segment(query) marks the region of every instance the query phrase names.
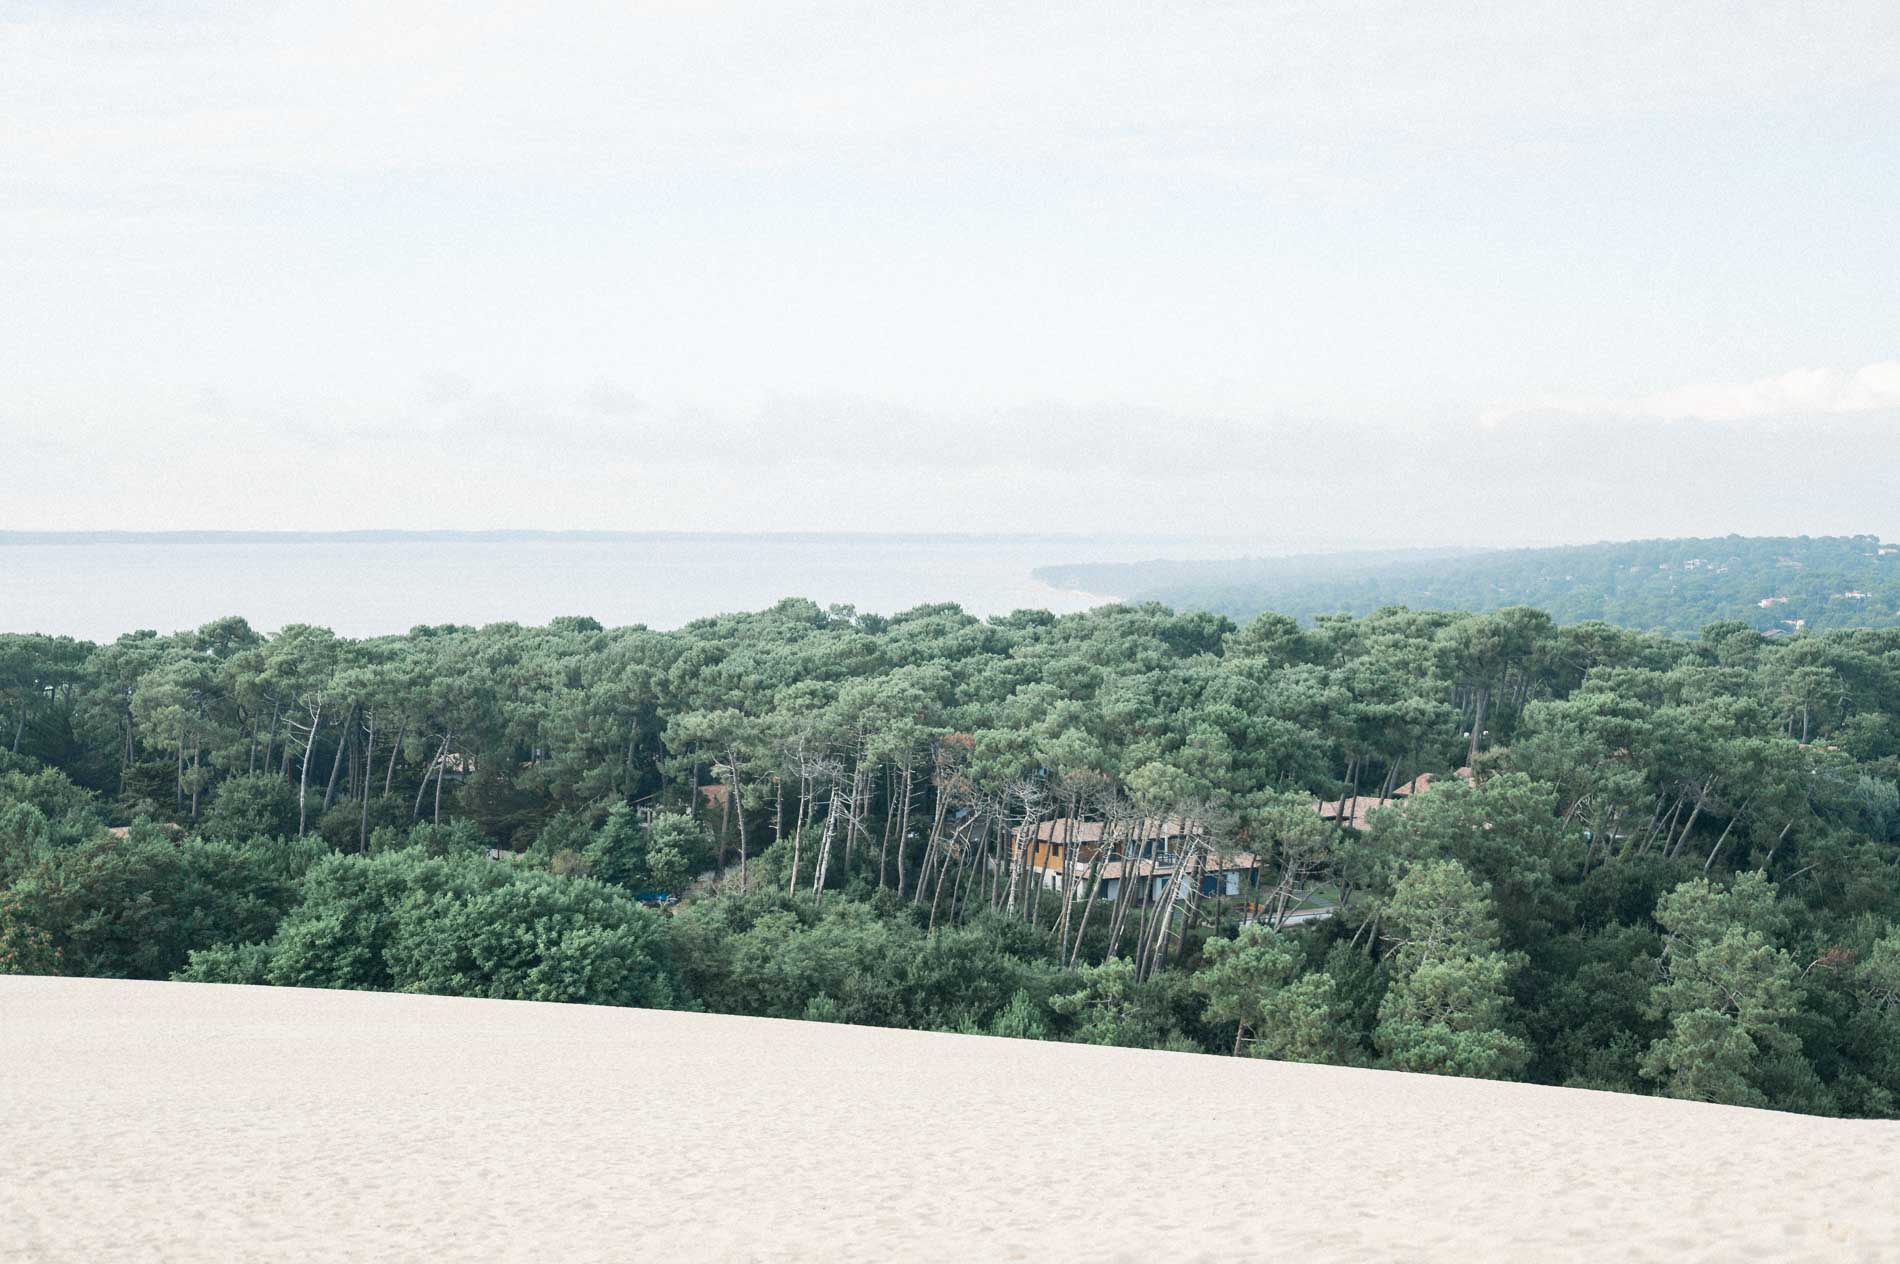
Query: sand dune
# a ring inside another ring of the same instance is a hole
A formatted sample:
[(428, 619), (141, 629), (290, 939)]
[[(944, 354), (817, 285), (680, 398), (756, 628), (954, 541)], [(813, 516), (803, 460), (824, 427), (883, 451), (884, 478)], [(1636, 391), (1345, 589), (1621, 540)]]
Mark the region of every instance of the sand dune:
[(1556, 1089), (1180, 1055), (713, 1016), (424, 997), (0, 977), (0, 1259), (707, 1258), (1597, 1260), (1900, 1259), (1900, 1128)]

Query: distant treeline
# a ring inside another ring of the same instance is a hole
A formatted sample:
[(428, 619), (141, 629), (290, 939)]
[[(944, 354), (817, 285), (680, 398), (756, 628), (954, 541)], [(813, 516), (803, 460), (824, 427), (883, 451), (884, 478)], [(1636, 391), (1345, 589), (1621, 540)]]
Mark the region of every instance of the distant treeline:
[(1415, 550), (1218, 561), (1156, 561), (1128, 564), (1073, 564), (1038, 568), (1036, 577), (1055, 586), (1133, 601), (1152, 601), (1244, 619), (1270, 610), (1307, 621), (1326, 614), (1366, 615), (1382, 608), (1489, 611), (1519, 605), (1536, 606), (1563, 624), (1597, 621), (1671, 635), (1695, 635), (1705, 624), (1737, 620), (1773, 636), (1828, 628), (1900, 626), (1900, 549), (1868, 534), (1848, 537), (1791, 537), (1647, 540), (1582, 546), (1492, 551)]
[(266, 637), (235, 617), (172, 636), (136, 631), (107, 644), (0, 634), (0, 971), (371, 989), (654, 1006), (1261, 1056), (1553, 1083), (1847, 1115), (1900, 1116), (1900, 629), (1763, 635), (1740, 621), (1709, 626), (1696, 641), (1552, 620), (1524, 607), (1483, 614), (1394, 611), (1303, 626), (1278, 614), (1247, 623), (1149, 605), (978, 619), (946, 604), (884, 617), (795, 600), (666, 632), (565, 617), (545, 627), (440, 625), (361, 640), (298, 624)]

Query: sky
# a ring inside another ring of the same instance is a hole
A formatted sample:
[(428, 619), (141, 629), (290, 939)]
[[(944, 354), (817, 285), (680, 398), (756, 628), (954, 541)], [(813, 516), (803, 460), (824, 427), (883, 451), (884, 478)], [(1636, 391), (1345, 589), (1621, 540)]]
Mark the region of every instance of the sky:
[(463, 528), (1160, 532), (1431, 544), (1545, 543), (1679, 534), (1873, 532), (1900, 539), (1900, 12), (1892, 0), (1803, 3), (966, 3), (189, 3), (0, 0), (0, 453), (0, 529)]

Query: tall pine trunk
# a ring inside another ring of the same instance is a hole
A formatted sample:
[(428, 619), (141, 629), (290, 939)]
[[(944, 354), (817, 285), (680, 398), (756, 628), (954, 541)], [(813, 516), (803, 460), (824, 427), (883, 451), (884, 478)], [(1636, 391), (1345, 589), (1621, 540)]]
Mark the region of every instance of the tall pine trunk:
[(322, 704), (320, 699), (311, 713), (311, 723), (301, 762), (298, 799), (299, 807), (299, 838), (304, 837), (307, 831), (307, 795), (309, 762), (320, 725)]

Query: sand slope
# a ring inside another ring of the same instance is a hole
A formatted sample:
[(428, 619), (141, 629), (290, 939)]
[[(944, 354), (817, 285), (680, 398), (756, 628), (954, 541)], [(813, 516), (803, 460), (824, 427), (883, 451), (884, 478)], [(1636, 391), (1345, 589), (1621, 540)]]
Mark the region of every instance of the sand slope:
[(725, 1017), (453, 999), (172, 984), (0, 978), (0, 1259), (641, 1258), (1234, 1259), (1900, 1259), (1900, 1128), (1555, 1089), (1203, 1057)]

